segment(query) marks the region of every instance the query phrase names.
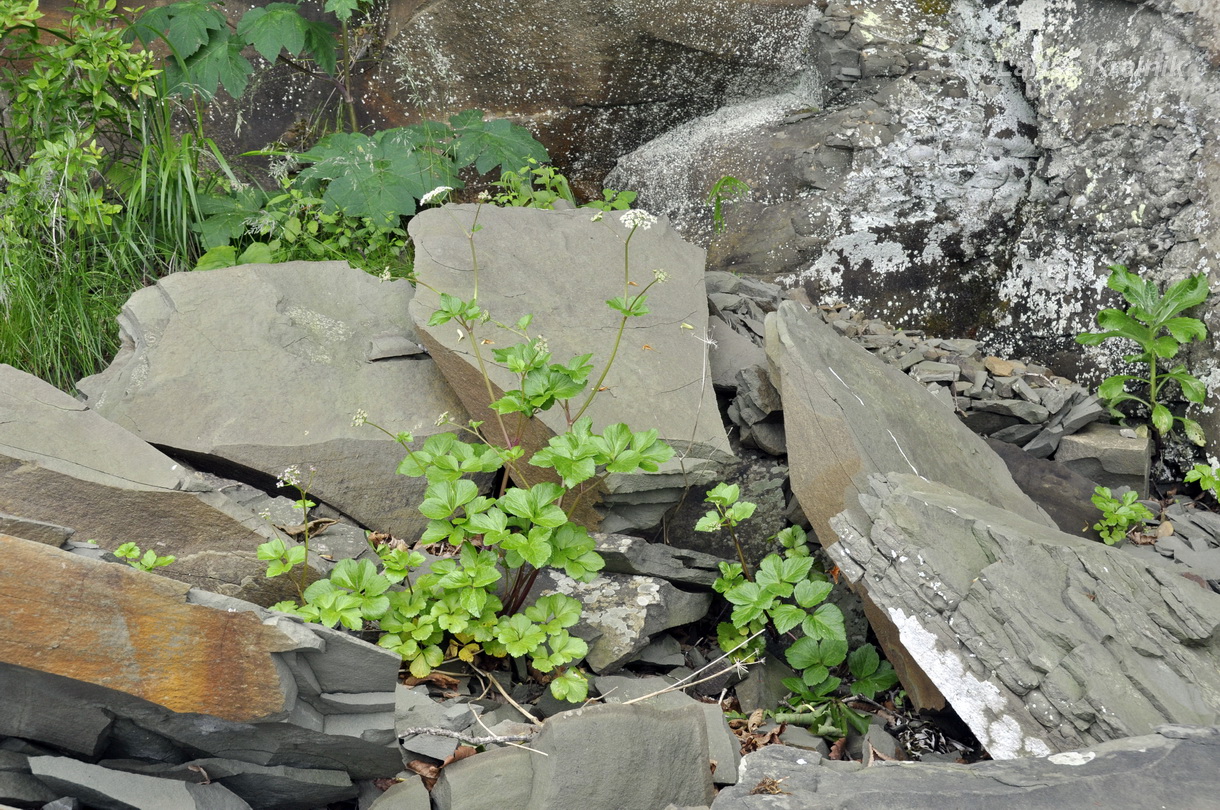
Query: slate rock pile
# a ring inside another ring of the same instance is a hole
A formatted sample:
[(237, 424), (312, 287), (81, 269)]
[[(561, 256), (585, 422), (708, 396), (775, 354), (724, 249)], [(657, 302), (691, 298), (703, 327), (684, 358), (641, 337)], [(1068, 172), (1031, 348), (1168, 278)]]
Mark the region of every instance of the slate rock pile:
[[(980, 340), (934, 338), (917, 329), (899, 329), (841, 305), (812, 308), (830, 327), (925, 386), (931, 395), (963, 420), (975, 433), (1016, 445), (1037, 458), (1052, 458), (1063, 436), (1073, 434), (1105, 416), (1106, 408), (1095, 395), (1044, 366), (985, 354)], [(712, 325), (710, 336), (718, 342), (713, 349), (713, 379), (720, 387), (737, 392), (728, 410), (729, 417), (741, 430), (741, 443), (775, 455), (784, 455), (781, 400), (766, 372), (764, 318), (787, 296), (779, 287), (754, 279), (738, 277), (720, 270), (707, 273)]]

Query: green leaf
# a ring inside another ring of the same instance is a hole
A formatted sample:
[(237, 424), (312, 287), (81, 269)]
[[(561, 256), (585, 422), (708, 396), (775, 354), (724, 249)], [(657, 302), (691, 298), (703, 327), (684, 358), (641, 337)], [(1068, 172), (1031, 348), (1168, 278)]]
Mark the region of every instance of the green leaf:
[[(1206, 276), (1197, 273), (1170, 286), (1159, 303), (1150, 310), (1157, 322), (1165, 322), (1172, 316), (1198, 305), (1204, 301), (1209, 293), (1209, 287)], [(1206, 336), (1206, 329), (1200, 337)]]
[(543, 630), (534, 624), (524, 614), (515, 614), (510, 617), (501, 617), (496, 629), (496, 637), (505, 647), (510, 656), (517, 657), (528, 655), (545, 642), (546, 636)]
[(244, 14), (237, 27), (237, 35), (241, 37), (269, 62), (275, 62), (281, 51), (287, 51), (290, 56), (299, 56), (305, 45), (307, 23), (296, 4), (277, 2), (263, 7), (255, 7)]
[(1201, 425), (1195, 421), (1188, 418), (1181, 418), (1187, 439), (1195, 445), (1202, 446), (1206, 444), (1206, 435)]
[(646, 305), (647, 296), (641, 294), (631, 296), (621, 296), (605, 301), (610, 308), (619, 312), (628, 317), (640, 317), (649, 313), (650, 309)]
[(567, 575), (579, 581), (588, 582), (605, 566), (605, 560), (595, 551), (596, 541), (589, 536), (586, 529), (570, 522), (555, 530), (551, 538), (552, 550), (551, 566), (563, 569)]
[(803, 608), (810, 609), (824, 601), (829, 595), (833, 589), (833, 584), (829, 582), (807, 579), (796, 584), (793, 595), (798, 604)]
[(825, 666), (826, 650), (821, 642), (811, 637), (806, 636), (796, 640), (785, 652), (785, 657), (789, 665), (798, 670), (806, 670), (812, 667)]
[(506, 550), (518, 553), (527, 562), (535, 568), (542, 568), (550, 561), (552, 549), (550, 542), (551, 530), (540, 526), (535, 526), (527, 533), (512, 533), (501, 542), (501, 547)]
[(801, 624), (807, 613), (802, 609), (794, 605), (782, 603), (773, 607), (770, 612), (770, 616), (778, 633), (785, 633)]
[(740, 487), (734, 483), (732, 485), (722, 482), (706, 493), (705, 501), (727, 508), (737, 501), (740, 495)]
[(847, 663), (852, 674), (857, 680), (865, 678), (876, 672), (880, 664), (880, 657), (875, 647), (871, 644), (866, 644), (859, 647), (848, 656)]
[(1205, 339), (1207, 335), (1207, 329), (1204, 323), (1198, 319), (1186, 317), (1169, 318), (1163, 325), (1177, 341), (1184, 344), (1196, 339), (1201, 340)]
[(185, 61), (185, 74), (178, 70), (174, 62), (167, 71), (167, 82), (172, 93), (197, 92), (207, 99), (214, 97), (218, 86), (222, 84), (229, 95), (236, 99), (244, 93), (254, 69), (241, 53), (243, 44), (237, 37), (229, 37), (226, 32), (222, 35), (216, 33), (199, 49)]
[(805, 619), (802, 625), (803, 632), (808, 636), (818, 639), (844, 640), (846, 636), (843, 614), (837, 606), (832, 604), (823, 604)]
[(588, 693), (588, 682), (579, 671), (570, 669), (551, 682), (550, 687), (552, 694), (556, 699), (571, 702), (581, 702), (587, 699)]
[(1154, 407), (1152, 411), (1151, 418), (1154, 429), (1161, 435), (1166, 435), (1172, 430), (1173, 422), (1173, 417), (1171, 412), (1165, 406), (1158, 403)]
[(210, 39), (214, 32), (227, 34), (226, 18), (213, 3), (202, 0), (181, 0), (172, 4), (153, 9), (144, 14), (133, 28), (132, 35), (146, 44), (151, 44), (158, 34), (163, 34), (171, 49), (180, 58), (188, 58)]
[(486, 174), (496, 168), (511, 169), (522, 165), (532, 158), (541, 164), (550, 159), (545, 149), (525, 128), (501, 119), (483, 121), (484, 112), (480, 110), (466, 110), (450, 118), (456, 144), (456, 162), (459, 168), (473, 163), (480, 174)]
[(360, 0), (326, 0), (324, 7), (325, 11), (335, 14), (336, 18), (343, 22), (347, 22), (355, 11), (359, 9), (360, 4)]
[(721, 517), (718, 513), (709, 511), (701, 518), (697, 522), (694, 527), (694, 531), (710, 532), (719, 530), (724, 524)]

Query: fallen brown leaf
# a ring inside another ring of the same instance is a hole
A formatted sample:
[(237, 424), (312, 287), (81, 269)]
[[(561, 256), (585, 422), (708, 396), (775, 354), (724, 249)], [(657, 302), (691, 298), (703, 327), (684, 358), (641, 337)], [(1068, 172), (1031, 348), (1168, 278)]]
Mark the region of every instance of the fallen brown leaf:
[(413, 760), (406, 765), (407, 769), (421, 776), (423, 782), (425, 787), (428, 791), (432, 790), (440, 774), (440, 767), (421, 760)]
[(442, 762), (442, 768), (447, 766), (454, 762), (467, 758), (476, 754), (478, 750), (471, 746), (459, 745), (452, 754)]

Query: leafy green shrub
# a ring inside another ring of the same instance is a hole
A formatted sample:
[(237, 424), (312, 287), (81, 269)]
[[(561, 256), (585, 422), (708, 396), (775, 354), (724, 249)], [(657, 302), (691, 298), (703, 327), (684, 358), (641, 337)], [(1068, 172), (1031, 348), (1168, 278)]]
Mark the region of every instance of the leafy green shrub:
[[(1126, 362), (1147, 365), (1146, 375), (1120, 374), (1109, 377), (1099, 386), (1098, 395), (1108, 401), (1112, 414), (1117, 417), (1124, 416), (1116, 407), (1125, 402), (1138, 403), (1149, 411), (1154, 429), (1161, 437), (1169, 434), (1176, 424), (1181, 424), (1187, 439), (1200, 446), (1206, 441), (1201, 426), (1191, 419), (1173, 414), (1165, 404), (1166, 386), (1171, 382), (1177, 382), (1185, 398), (1192, 403), (1201, 404), (1206, 396), (1206, 387), (1180, 363), (1163, 372), (1160, 361), (1174, 358), (1182, 346), (1192, 341), (1205, 339), (1208, 331), (1201, 320), (1180, 315), (1186, 310), (1203, 302), (1209, 293), (1206, 277), (1201, 274), (1192, 276), (1173, 284), (1162, 296), (1153, 282), (1141, 279), (1121, 265), (1112, 265), (1108, 286), (1121, 294), (1129, 305), (1126, 311), (1110, 308), (1097, 314), (1098, 325), (1107, 331), (1077, 335), (1077, 341), (1083, 345), (1094, 346), (1110, 339), (1125, 339), (1135, 342), (1141, 349), (1140, 353), (1123, 356)], [(1147, 398), (1126, 390), (1128, 383), (1137, 383)]]
[[(493, 320), (476, 300), (440, 293), (440, 305), (430, 318), (431, 325), (455, 324), (473, 348), (491, 393), (486, 371), (491, 360), (515, 375), (519, 385), (490, 402), (495, 422), (454, 425), (457, 431), (431, 435), (417, 448), (410, 433), (390, 434), (407, 452), (397, 472), (428, 481), (420, 511), (429, 520), (420, 542), (444, 545), (457, 553), (427, 563), (423, 555), (389, 543), (376, 548), (381, 564), (347, 561), (301, 592), (301, 604), (286, 602), (273, 606), (314, 621), (356, 629), (374, 626), (380, 634), (379, 644), (400, 654), (414, 676), (424, 677), (448, 657), (473, 662), (476, 655), (527, 660), (537, 672), (552, 674), (550, 689), (560, 699), (579, 701), (587, 695), (587, 681), (575, 665), (587, 652), (587, 644), (568, 631), (580, 618), (581, 605), (570, 597), (557, 593), (528, 602), (539, 572), (549, 567), (579, 581), (590, 581), (604, 565), (588, 532), (569, 517), (609, 473), (655, 471), (675, 453), (653, 430), (636, 432), (623, 424), (610, 425), (597, 434), (585, 413), (615, 358), (628, 319), (647, 315), (647, 292), (666, 276), (658, 270), (642, 289), (631, 280), (629, 244), (636, 230), (651, 227), (654, 218), (641, 211), (628, 211), (619, 219), (625, 228), (623, 294), (607, 303), (619, 315), (615, 342), (597, 383), (589, 385), (594, 369), (587, 354), (556, 363), (542, 338), (529, 335), (532, 315), (505, 329), (518, 340), (485, 356), (480, 334)], [(537, 414), (559, 406), (569, 427), (526, 461), (521, 443), (523, 429)], [(284, 574), (304, 562), (305, 554), (277, 541), (260, 547), (260, 557), (269, 561), (268, 576)], [(501, 491), (485, 496), (468, 476), (506, 471)], [(553, 470), (562, 483), (537, 482), (539, 468)], [(352, 423), (372, 424), (361, 410)], [(308, 504), (303, 488), (298, 505)]]
[(36, 4), (0, 0), (0, 94), (8, 99), (6, 126), (0, 134), (0, 303), (0, 360), (70, 390), (75, 379), (98, 370), (118, 346), (113, 321), (126, 297), (153, 279), (189, 264), (198, 248), (192, 225), (198, 220), (197, 193), (214, 186), (227, 169), (214, 145), (195, 130), (180, 133), (171, 126), (174, 109), (165, 101), (163, 79), (152, 54), (134, 48), (124, 37), (126, 19), (115, 13), (115, 0), (81, 0), (62, 26), (43, 26)]
[(1093, 504), (1102, 512), (1103, 518), (1092, 527), (1100, 533), (1105, 543), (1109, 545), (1116, 544), (1128, 536), (1132, 529), (1142, 525), (1144, 521), (1153, 520), (1155, 515), (1142, 504), (1138, 502), (1138, 493), (1128, 490), (1120, 499), (1113, 497), (1110, 488), (1097, 486), (1091, 499)]
[(776, 536), (784, 552), (766, 555), (752, 576), (734, 528), (754, 513), (755, 503), (739, 501), (740, 487), (721, 483), (708, 492), (706, 500), (714, 506), (694, 527), (699, 531), (729, 529), (740, 560), (736, 563), (720, 562), (721, 575), (712, 586), (734, 606), (729, 621), (718, 625), (717, 636), (721, 648), (739, 661), (757, 661), (765, 654), (765, 634), (769, 629), (775, 638), (790, 641), (783, 653), (787, 662), (800, 676), (782, 681), (795, 697), (788, 702), (796, 711), (777, 713), (776, 720), (811, 726), (818, 735), (843, 737), (851, 726), (861, 731), (868, 726), (868, 717), (847, 706), (837, 695), (843, 681), (831, 672), (846, 661), (853, 676), (852, 693), (869, 697), (898, 683), (890, 663), (881, 661), (870, 644), (849, 655), (843, 614), (836, 605), (825, 602), (834, 587), (825, 574), (815, 568), (803, 529), (793, 525)]

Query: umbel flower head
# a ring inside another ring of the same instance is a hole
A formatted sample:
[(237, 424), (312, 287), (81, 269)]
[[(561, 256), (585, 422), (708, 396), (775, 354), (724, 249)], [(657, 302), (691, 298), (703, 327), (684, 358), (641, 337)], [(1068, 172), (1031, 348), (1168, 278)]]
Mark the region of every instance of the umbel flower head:
[(619, 218), (621, 222), (628, 230), (634, 230), (637, 228), (644, 230), (648, 229), (657, 221), (657, 217), (641, 209), (634, 209), (626, 212)]
[(448, 186), (438, 186), (425, 194), (419, 201), (421, 206), (427, 205), (453, 190), (453, 188)]

